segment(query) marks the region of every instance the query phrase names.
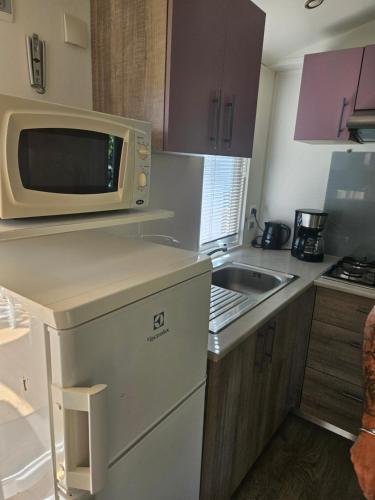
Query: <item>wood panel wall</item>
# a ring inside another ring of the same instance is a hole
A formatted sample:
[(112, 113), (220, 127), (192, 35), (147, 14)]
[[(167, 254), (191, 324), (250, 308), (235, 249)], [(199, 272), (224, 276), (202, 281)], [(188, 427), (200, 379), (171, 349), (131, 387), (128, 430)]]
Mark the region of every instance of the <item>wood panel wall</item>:
[(91, 0), (92, 65), (93, 77), (93, 108), (98, 111), (120, 115), (130, 118), (150, 120), (153, 124), (153, 149), (163, 149), (165, 81), (167, 30), (167, 14), (168, 0)]

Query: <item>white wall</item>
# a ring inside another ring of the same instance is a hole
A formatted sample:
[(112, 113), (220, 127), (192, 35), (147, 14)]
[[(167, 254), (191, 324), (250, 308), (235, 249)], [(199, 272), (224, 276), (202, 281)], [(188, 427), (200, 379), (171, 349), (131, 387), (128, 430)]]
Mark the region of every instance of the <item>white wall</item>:
[[(63, 40), (63, 13), (66, 12), (86, 22), (89, 32), (90, 24), (90, 0), (13, 0), (14, 10), (14, 23), (9, 23), (0, 20), (0, 44), (2, 48), (0, 52), (0, 93), (16, 95), (24, 97), (42, 99), (87, 108), (92, 108), (91, 61), (91, 53), (90, 48), (84, 49), (74, 46), (65, 44)], [(25, 42), (25, 35), (35, 33), (46, 41), (47, 65), (47, 92), (43, 95), (38, 94), (30, 87), (29, 83)]]
[[(364, 146), (355, 144), (342, 146), (334, 145), (312, 145), (294, 141), (294, 132), (298, 103), (302, 69), (297, 70), (279, 71), (276, 75), (272, 114), (267, 152), (267, 158), (261, 210), (263, 220), (278, 220), (291, 224), (294, 219), (294, 210), (300, 208), (323, 208), (331, 160), (332, 153), (336, 151), (344, 151), (350, 148), (354, 151), (375, 151), (375, 144)], [(346, 38), (342, 35), (336, 39), (336, 45), (331, 38), (329, 44), (329, 49), (338, 49), (344, 46), (361, 46), (375, 42), (375, 31), (368, 30), (368, 24), (361, 30), (355, 30), (356, 36), (351, 31)], [(305, 49), (306, 53), (313, 50)], [(319, 49), (315, 45), (313, 49)]]
[(375, 43), (375, 20), (372, 20), (356, 28), (343, 33), (341, 33), (335, 36), (331, 36), (321, 40), (317, 43), (308, 46), (303, 49), (300, 48), (288, 56), (288, 59), (294, 59), (303, 57), (306, 53), (312, 53), (357, 47), (363, 47), (367, 45)]
[[(275, 76), (275, 72), (265, 66), (262, 65), (261, 69), (259, 87), (255, 130), (254, 135), (253, 155), (250, 164), (250, 169), (248, 193), (247, 197), (246, 216), (247, 220), (249, 219), (250, 207), (255, 206), (259, 211), (261, 204), (261, 200), (266, 162), (267, 143), (268, 139), (272, 106)], [(244, 235), (244, 244), (249, 244), (254, 237), (256, 230), (255, 225), (251, 230), (246, 220)]]

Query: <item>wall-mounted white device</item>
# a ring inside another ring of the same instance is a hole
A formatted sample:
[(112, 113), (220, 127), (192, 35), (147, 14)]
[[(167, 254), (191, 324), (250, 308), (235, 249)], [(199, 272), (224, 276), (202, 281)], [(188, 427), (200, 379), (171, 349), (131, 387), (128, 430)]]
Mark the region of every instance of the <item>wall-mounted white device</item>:
[(45, 42), (41, 40), (37, 34), (26, 36), (26, 44), (29, 72), (30, 84), (39, 94), (44, 94), (46, 89), (46, 53)]
[(85, 22), (77, 18), (66, 13), (64, 13), (64, 39), (65, 43), (80, 47), (86, 49), (89, 43), (88, 29)]

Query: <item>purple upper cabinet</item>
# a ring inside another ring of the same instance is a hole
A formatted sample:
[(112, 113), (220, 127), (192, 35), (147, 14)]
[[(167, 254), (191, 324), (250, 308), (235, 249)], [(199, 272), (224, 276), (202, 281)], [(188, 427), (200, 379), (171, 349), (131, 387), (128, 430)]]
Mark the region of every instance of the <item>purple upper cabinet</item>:
[(263, 42), (265, 19), (265, 13), (248, 0), (230, 0), (230, 17), (228, 15), (222, 90), (221, 122), (219, 148), (218, 154), (223, 155), (243, 157), (251, 157), (252, 151), (258, 91)]
[(337, 142), (349, 140), (349, 133), (346, 124), (347, 118), (353, 113), (360, 74), (364, 48), (349, 49), (308, 55), (305, 56), (297, 117), (295, 133), (295, 140), (306, 141), (322, 141)]
[(365, 48), (362, 67), (358, 90), (357, 98), (355, 108), (357, 110), (371, 110), (375, 109), (375, 45), (372, 45)]
[(265, 14), (249, 0), (170, 0), (168, 29), (164, 129), (164, 151), (203, 154), (214, 154), (247, 157), (251, 156), (253, 139), (265, 18)]
[(217, 150), (218, 134), (218, 124), (220, 109), (220, 95), (223, 67), (226, 22), (228, 6), (228, 0), (191, 0), (187, 1), (177, 0), (169, 1), (168, 39), (167, 44), (168, 50), (166, 72), (164, 150), (176, 152), (203, 154), (215, 154)]

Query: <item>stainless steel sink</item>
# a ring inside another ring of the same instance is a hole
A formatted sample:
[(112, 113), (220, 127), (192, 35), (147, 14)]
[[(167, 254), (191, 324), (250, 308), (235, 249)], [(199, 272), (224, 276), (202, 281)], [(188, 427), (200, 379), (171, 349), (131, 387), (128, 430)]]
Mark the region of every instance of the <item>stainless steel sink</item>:
[(212, 279), (210, 313), (210, 323), (209, 327), (211, 333), (217, 333), (230, 323), (250, 310), (287, 285), (296, 278), (296, 276), (284, 273), (261, 268), (237, 262), (230, 262), (215, 268), (213, 272)]

